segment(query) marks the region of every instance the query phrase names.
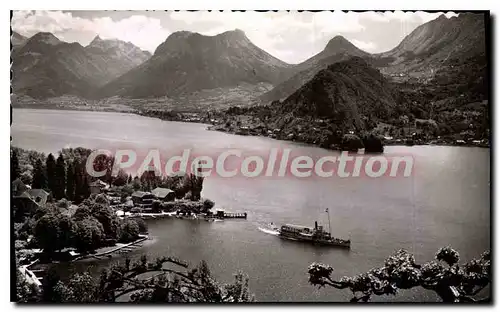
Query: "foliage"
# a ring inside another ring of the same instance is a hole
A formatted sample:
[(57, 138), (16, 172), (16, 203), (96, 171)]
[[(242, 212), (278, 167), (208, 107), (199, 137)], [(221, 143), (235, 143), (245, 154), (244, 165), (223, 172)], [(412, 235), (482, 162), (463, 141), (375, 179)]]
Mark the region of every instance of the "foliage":
[[(311, 264), (308, 270), (310, 283), (320, 287), (329, 286), (339, 289), (350, 289), (353, 294), (352, 302), (369, 301), (372, 295), (396, 295), (399, 289), (408, 289), (419, 286), (435, 292), (445, 302), (473, 302), (478, 301), (474, 297), (483, 289), (491, 283), (491, 261), (489, 252), (483, 253), (480, 259), (474, 259), (462, 266), (458, 264), (459, 254), (450, 247), (443, 247), (436, 254), (436, 260), (420, 265), (415, 262), (414, 256), (405, 250), (400, 250), (386, 260), (384, 266), (353, 277), (344, 277), (337, 281), (331, 277), (334, 270), (331, 266), (318, 263)], [(486, 299), (479, 301), (490, 301)]]
[(92, 251), (101, 246), (102, 242), (104, 238), (104, 232), (102, 224), (94, 217), (88, 217), (84, 219), (76, 222), (76, 230), (74, 236), (74, 241), (72, 245), (80, 252), (87, 252)]
[(18, 155), (16, 150), (11, 150), (11, 161), (10, 165), (11, 171), (10, 178), (12, 182), (21, 176), (21, 171), (19, 162)]
[(360, 149), (364, 147), (363, 145), (363, 141), (356, 135), (352, 134), (345, 134), (342, 139), (341, 145), (341, 149), (344, 151), (349, 151), (356, 152)]
[(189, 270), (187, 263), (178, 259), (162, 257), (151, 262), (143, 255), (140, 260), (133, 264), (128, 258), (121, 264), (116, 264), (102, 272), (100, 278), (96, 281), (88, 272), (74, 274), (67, 282), (63, 282), (53, 268), (49, 269), (46, 276), (43, 280), (41, 289), (28, 285), (24, 280), (17, 278), (17, 302), (51, 302), (74, 303), (109, 302), (114, 302), (126, 300), (135, 302), (249, 302), (254, 300), (253, 295), (249, 293), (248, 277), (239, 271), (235, 276), (234, 282), (229, 284), (219, 284), (212, 276), (207, 264), (203, 262), (197, 267)]
[[(133, 302), (244, 302), (253, 301), (253, 297), (248, 292), (248, 279), (242, 273), (237, 274), (233, 284), (221, 285), (214, 280), (206, 263), (202, 262), (198, 267), (185, 272), (163, 267), (167, 262), (187, 269), (188, 265), (182, 261), (172, 258), (159, 258), (149, 263), (144, 255), (139, 262), (132, 264), (127, 260), (124, 265), (115, 266), (101, 275), (100, 284), (101, 301), (113, 301), (128, 294)], [(152, 272), (157, 273), (149, 278), (141, 278), (142, 274)]]
[(32, 188), (35, 189), (48, 189), (47, 177), (45, 168), (43, 165), (42, 160), (38, 159), (35, 164), (33, 174), (33, 179)]
[(90, 209), (92, 216), (96, 218), (102, 225), (105, 235), (107, 239), (116, 240), (121, 236), (119, 232), (120, 228), (119, 224), (119, 220), (112, 208), (110, 208), (108, 204), (95, 202), (90, 204)]
[(96, 283), (92, 277), (88, 272), (86, 272), (81, 274), (77, 273), (72, 276), (72, 278), (66, 283), (60, 282), (55, 286), (60, 294), (62, 303), (87, 303), (98, 302), (98, 288), (96, 287)]
[(135, 220), (131, 219), (126, 219), (122, 222), (121, 226), (120, 237), (120, 242), (125, 243), (131, 242), (135, 240), (139, 237), (140, 232), (140, 228), (138, 224)]
[(45, 302), (62, 302), (62, 294), (63, 292), (60, 286), (60, 278), (56, 271), (54, 267), (50, 267), (42, 280), (42, 284), (41, 291), (40, 301)]
[(171, 202), (165, 202), (161, 205), (163, 205), (162, 211), (163, 210), (167, 212), (173, 212), (178, 211), (182, 213), (194, 213), (196, 214), (201, 213), (205, 211), (204, 208), (205, 203), (201, 201), (193, 201), (185, 199), (181, 199), (183, 200), (178, 200)]
[(40, 295), (38, 287), (34, 284), (28, 283), (23, 275), (16, 269), (16, 301), (22, 303), (27, 303), (38, 302)]
[(49, 190), (52, 192), (53, 196), (56, 192), (56, 161), (52, 153), (51, 153), (47, 156), (46, 163), (46, 169), (47, 183)]
[(370, 134), (370, 135), (363, 137), (363, 144), (365, 149), (365, 153), (383, 153), (384, 149), (384, 147), (381, 139), (378, 137), (372, 134)]
[(55, 199), (60, 199), (65, 197), (66, 183), (66, 167), (64, 159), (61, 153), (57, 159), (55, 169), (55, 180), (54, 187), (55, 187), (53, 195), (54, 195)]
[(37, 220), (34, 229), (34, 235), (39, 247), (43, 249), (45, 252), (50, 253), (72, 245), (72, 236), (75, 231), (76, 224), (66, 215), (58, 213), (55, 213), (51, 211)]
[(148, 231), (148, 227), (146, 222), (141, 218), (138, 218), (134, 220), (138, 226), (139, 230), (139, 233), (147, 233)]
[(207, 212), (215, 206), (215, 204), (212, 200), (208, 199), (204, 199), (203, 202), (203, 212)]
[(117, 176), (114, 178), (112, 184), (116, 186), (122, 186), (126, 185), (129, 177), (123, 169), (120, 169), (118, 172)]
[(191, 173), (190, 174), (186, 174), (184, 177), (183, 184), (183, 191), (185, 195), (189, 192), (191, 193), (189, 198), (193, 201), (197, 201), (200, 200), (201, 196), (201, 190), (202, 192), (204, 178), (195, 174)]
[(69, 162), (68, 165), (66, 172), (66, 196), (68, 200), (74, 200), (75, 192), (75, 182), (76, 184), (75, 177), (75, 169), (73, 163)]

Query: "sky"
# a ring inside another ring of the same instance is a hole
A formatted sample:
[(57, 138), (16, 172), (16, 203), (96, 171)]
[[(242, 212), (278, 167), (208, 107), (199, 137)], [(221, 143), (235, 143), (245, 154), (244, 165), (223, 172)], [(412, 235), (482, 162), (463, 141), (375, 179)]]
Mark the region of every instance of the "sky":
[(417, 27), (445, 13), (448, 18), (457, 14), (450, 12), (436, 13), (420, 12), (344, 12), (340, 11), (306, 12), (256, 12), (202, 11), (196, 12), (178, 11), (14, 11), (11, 23), (12, 29), (22, 35), (29, 37), (39, 32), (51, 32), (62, 41), (79, 43), (85, 46), (97, 35), (104, 39), (118, 39), (132, 43), (142, 49), (153, 53), (158, 45), (165, 41), (170, 34), (176, 31), (185, 30), (200, 33), (204, 35), (214, 35), (230, 30), (241, 29), (252, 42), (272, 55), (288, 63), (297, 64), (320, 52), (331, 38), (337, 35), (342, 35), (360, 49), (372, 53), (385, 52), (397, 46), (403, 38)]

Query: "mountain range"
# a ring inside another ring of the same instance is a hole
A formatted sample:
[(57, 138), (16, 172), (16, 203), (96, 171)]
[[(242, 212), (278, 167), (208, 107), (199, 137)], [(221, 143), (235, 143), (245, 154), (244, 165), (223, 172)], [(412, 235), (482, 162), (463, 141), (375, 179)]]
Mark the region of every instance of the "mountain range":
[[(131, 98), (185, 98), (191, 94), (208, 94), (208, 90), (224, 90), (228, 89), (263, 90), (264, 94), (257, 94), (263, 104), (278, 100), (285, 100), (330, 65), (358, 57), (393, 81), (405, 82), (410, 81), (425, 83), (439, 75), (444, 76), (449, 71), (458, 72), (471, 58), (486, 66), (485, 22), (482, 14), (462, 14), (457, 17), (447, 18), (443, 15), (416, 28), (396, 48), (384, 53), (370, 54), (358, 48), (341, 36), (333, 37), (321, 52), (300, 64), (290, 65), (278, 59), (253, 44), (241, 30), (228, 31), (214, 36), (208, 36), (186, 31), (173, 32), (156, 50), (153, 55), (140, 49), (132, 44), (117, 40), (104, 40), (98, 37), (85, 47), (77, 43), (65, 43), (49, 33), (38, 33), (29, 39), (13, 32), (11, 41), (13, 46), (12, 55), (13, 90), (16, 95), (24, 94), (41, 99), (60, 96), (67, 94), (90, 98), (104, 98), (116, 96)], [(263, 88), (247, 88), (254, 85), (270, 86)], [(485, 71), (477, 70), (479, 76)]]
[(145, 97), (174, 96), (191, 93), (200, 90), (234, 86), (244, 83), (256, 84), (263, 82), (274, 84), (281, 80), (290, 71), (291, 66), (267, 53), (253, 44), (240, 29), (222, 33), (215, 36), (206, 36), (196, 33), (182, 31), (171, 34), (156, 50), (151, 58), (124, 75), (104, 86), (99, 92), (100, 96), (106, 97), (116, 95), (141, 98)]
[(86, 47), (76, 43), (69, 43), (61, 41), (51, 33), (41, 32), (28, 39), (15, 33), (12, 36), (13, 49), (11, 53), (12, 63), (12, 85), (14, 94), (25, 94), (34, 98), (48, 98), (68, 94), (86, 97), (91, 96), (96, 89), (108, 82), (120, 76), (146, 60), (150, 57), (150, 53), (141, 50), (132, 44), (116, 40), (103, 40), (97, 37)]
[(334, 63), (319, 71), (316, 75), (283, 101), (277, 109), (281, 112), (278, 116), (309, 116), (315, 119), (324, 119), (331, 120), (339, 127), (349, 129), (364, 129), (364, 117), (370, 116), (375, 119), (385, 119), (390, 116), (397, 104), (394, 90), (388, 80), (378, 70), (373, 68), (362, 57), (353, 57), (348, 60)]

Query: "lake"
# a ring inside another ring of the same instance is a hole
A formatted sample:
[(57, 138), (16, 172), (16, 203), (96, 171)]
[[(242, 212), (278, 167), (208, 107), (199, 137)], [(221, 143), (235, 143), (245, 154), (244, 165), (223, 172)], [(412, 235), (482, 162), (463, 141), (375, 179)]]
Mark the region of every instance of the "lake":
[[(233, 273), (241, 270), (250, 276), (250, 289), (259, 301), (347, 301), (351, 298), (349, 290), (317, 289), (308, 283), (307, 267), (313, 262), (322, 262), (334, 266), (334, 277), (351, 276), (383, 265), (385, 258), (397, 250), (404, 248), (414, 253), (418, 263), (432, 260), (439, 247), (450, 245), (460, 253), (462, 260), (470, 260), (490, 248), (490, 150), (485, 148), (438, 146), (387, 146), (384, 153), (410, 155), (414, 156), (414, 169), (411, 177), (351, 178), (312, 178), (302, 179), (290, 176), (262, 178), (227, 178), (209, 177), (205, 179), (202, 196), (214, 200), (217, 208), (238, 212), (248, 211), (248, 220), (242, 221), (209, 222), (169, 219), (148, 221), (151, 240), (132, 254), (138, 257), (143, 253), (153, 256), (172, 255), (196, 264), (203, 259), (207, 261), (215, 277), (222, 282), (231, 282)], [(22, 109), (14, 109), (11, 129), (12, 145), (53, 154), (64, 147), (162, 149), (174, 151), (190, 148), (209, 153), (216, 153), (222, 149), (235, 148), (264, 152), (276, 147), (293, 149), (295, 153), (315, 156), (339, 154), (333, 151), (260, 137), (239, 136), (206, 130), (206, 125), (172, 122), (129, 114), (115, 113)], [(332, 235), (351, 239), (351, 251), (320, 247), (282, 240), (259, 229), (271, 222), (312, 225), (316, 219), (320, 224), (327, 225), (326, 207), (330, 211)], [(373, 301), (436, 301), (435, 294), (419, 289), (401, 292), (398, 296), (373, 298)], [(118, 258), (69, 265), (68, 271), (80, 271), (88, 268), (96, 274), (104, 267)]]

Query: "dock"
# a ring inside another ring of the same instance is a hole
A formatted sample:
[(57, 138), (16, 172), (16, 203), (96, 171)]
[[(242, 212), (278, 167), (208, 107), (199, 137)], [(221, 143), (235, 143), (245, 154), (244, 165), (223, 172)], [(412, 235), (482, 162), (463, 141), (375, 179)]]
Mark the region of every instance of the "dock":
[(124, 253), (129, 252), (133, 250), (138, 247), (140, 247), (139, 244), (140, 243), (150, 238), (146, 235), (139, 235), (139, 238), (135, 241), (130, 243), (124, 244), (118, 244), (114, 248), (101, 252), (94, 254), (90, 254), (81, 256), (74, 259), (71, 261), (78, 261), (83, 259), (92, 258), (101, 259), (104, 257), (109, 257), (113, 256), (110, 254), (115, 253)]
[(247, 218), (247, 214), (246, 212), (242, 213), (238, 213), (224, 212), (224, 218), (238, 218), (245, 219)]
[(36, 273), (43, 274), (45, 270), (31, 270), (28, 268), (37, 262), (39, 261), (37, 260), (36, 260), (32, 262), (32, 263), (18, 267), (19, 272), (23, 275), (28, 283), (36, 285), (37, 287), (41, 287), (43, 277), (41, 276), (37, 276)]
[(222, 210), (217, 210), (215, 214), (210, 214), (206, 216), (206, 218), (211, 219), (247, 219), (247, 213), (245, 212), (226, 212)]

